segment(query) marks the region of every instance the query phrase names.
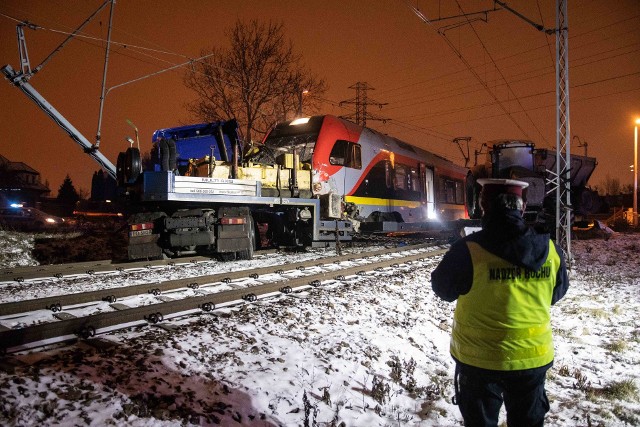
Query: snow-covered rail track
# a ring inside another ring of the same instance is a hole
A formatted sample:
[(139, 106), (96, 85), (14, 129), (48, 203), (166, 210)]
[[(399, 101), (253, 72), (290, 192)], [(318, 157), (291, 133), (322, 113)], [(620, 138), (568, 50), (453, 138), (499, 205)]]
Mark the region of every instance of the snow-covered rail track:
[[(282, 293), (287, 294), (295, 290), (318, 285), (324, 280), (344, 280), (350, 276), (409, 263), (444, 253), (444, 250), (430, 250), (429, 245), (417, 245), (401, 248), (392, 248), (369, 252), (357, 257), (334, 256), (322, 259), (234, 272), (203, 276), (96, 291), (1, 304), (0, 309), (0, 351), (12, 352), (58, 342), (87, 338), (114, 330), (148, 323), (155, 324), (170, 318), (210, 311), (219, 306), (254, 301), (261, 297), (268, 297)], [(2, 325), (5, 321), (18, 319), (38, 310), (54, 310), (54, 320), (27, 325), (21, 324), (10, 327)], [(153, 300), (135, 307), (115, 302), (117, 298), (122, 298), (142, 294), (154, 296)], [(73, 306), (83, 305), (90, 306), (100, 302), (104, 307), (94, 308), (90, 314), (73, 312)], [(277, 279), (266, 279), (269, 283), (260, 283), (258, 277), (277, 274)], [(250, 284), (233, 282), (240, 279), (253, 280)], [(296, 271), (305, 273), (294, 278)], [(352, 266), (337, 265), (346, 262)], [(187, 291), (180, 294), (179, 289)], [(321, 270), (314, 273), (312, 269)]]
[[(64, 277), (82, 275), (106, 274), (141, 269), (149, 269), (176, 266), (193, 265), (217, 261), (211, 257), (194, 255), (162, 260), (151, 260), (128, 262), (119, 262), (107, 259), (103, 260), (31, 266), (19, 266), (0, 268), (0, 284), (12, 282), (39, 281), (55, 278), (59, 279)], [(415, 245), (430, 241), (432, 245), (444, 244), (448, 240), (444, 238), (438, 239), (417, 234), (413, 236), (404, 235), (400, 236), (369, 235), (365, 237), (359, 236), (353, 241), (346, 245), (345, 249), (381, 246), (392, 247), (403, 245)], [(254, 252), (257, 259), (281, 252), (277, 249), (259, 249)]]
[[(61, 278), (64, 276), (70, 276), (84, 274), (103, 274), (128, 270), (169, 266), (181, 264), (195, 264), (205, 262), (211, 262), (213, 258), (202, 256), (193, 256), (173, 259), (141, 261), (132, 262), (116, 263), (111, 260), (91, 261), (63, 264), (57, 264), (8, 268), (0, 269), (0, 283), (7, 282), (23, 282), (29, 280), (43, 280), (54, 277)], [(259, 256), (272, 253), (276, 250), (263, 250), (255, 252)]]

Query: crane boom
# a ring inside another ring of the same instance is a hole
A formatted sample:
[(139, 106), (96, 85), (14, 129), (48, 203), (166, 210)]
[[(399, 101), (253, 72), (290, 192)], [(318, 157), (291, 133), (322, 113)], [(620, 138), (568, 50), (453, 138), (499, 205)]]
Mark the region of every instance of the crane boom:
[(97, 162), (101, 165), (112, 178), (116, 179), (116, 168), (112, 162), (108, 159), (83, 135), (57, 110), (28, 83), (27, 79), (25, 79), (22, 72), (17, 72), (9, 65), (5, 65), (1, 70), (7, 79), (21, 90), (60, 127), (77, 143), (81, 146), (84, 152), (88, 154)]

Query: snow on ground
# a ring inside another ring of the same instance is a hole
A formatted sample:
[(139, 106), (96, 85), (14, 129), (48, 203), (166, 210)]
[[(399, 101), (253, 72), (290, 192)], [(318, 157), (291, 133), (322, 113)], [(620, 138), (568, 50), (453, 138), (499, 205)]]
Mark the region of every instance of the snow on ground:
[[(185, 425), (262, 426), (450, 426), (463, 425), (457, 407), (452, 404), (454, 366), (448, 352), (449, 335), (454, 305), (437, 300), (430, 288), (430, 273), (440, 259), (433, 259), (392, 274), (380, 272), (343, 283), (331, 283), (299, 293), (217, 310), (211, 313), (168, 321), (171, 328), (145, 326), (101, 336), (99, 349), (84, 342), (14, 355), (22, 363), (12, 372), (0, 371), (0, 425), (180, 426)], [(569, 294), (552, 309), (556, 351), (555, 365), (548, 373), (547, 390), (551, 403), (546, 426), (640, 426), (640, 291), (640, 234), (617, 234), (609, 240), (573, 240), (574, 263)], [(94, 276), (85, 279), (83, 288), (110, 283), (109, 276)], [(32, 265), (24, 248), (22, 255), (13, 265)], [(17, 240), (0, 231), (0, 241)], [(218, 268), (233, 268), (230, 263), (216, 263)], [(2, 291), (0, 283), (0, 302), (8, 295)], [(19, 288), (12, 284), (12, 293), (19, 293)]]

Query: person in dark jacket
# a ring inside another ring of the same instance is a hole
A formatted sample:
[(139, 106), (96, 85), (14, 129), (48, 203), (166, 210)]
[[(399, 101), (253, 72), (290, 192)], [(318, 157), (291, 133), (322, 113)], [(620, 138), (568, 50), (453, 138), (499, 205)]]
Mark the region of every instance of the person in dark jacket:
[(448, 302), (457, 301), (452, 328), (450, 351), (456, 363), (455, 381), (456, 399), (466, 426), (497, 426), (500, 407), (505, 403), (508, 427), (542, 426), (549, 406), (544, 386), (546, 372), (552, 366), (554, 353), (550, 320), (550, 307), (563, 297), (567, 291), (569, 284), (563, 252), (550, 238), (549, 234), (539, 234), (524, 223), (523, 215), (525, 204), (524, 192), (528, 184), (522, 181), (506, 179), (478, 179), (481, 186), (480, 205), (483, 211), (482, 229), (455, 242), (431, 275), (432, 287), (437, 296)]

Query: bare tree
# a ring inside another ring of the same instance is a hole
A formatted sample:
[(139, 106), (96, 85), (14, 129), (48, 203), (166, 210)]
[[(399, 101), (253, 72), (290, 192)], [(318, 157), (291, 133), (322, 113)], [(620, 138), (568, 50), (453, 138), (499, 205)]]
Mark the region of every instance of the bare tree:
[(633, 194), (634, 188), (633, 184), (624, 184), (626, 185), (622, 185), (621, 194)]
[(606, 195), (619, 195), (621, 192), (621, 186), (619, 178), (611, 178), (609, 174), (607, 174), (605, 180), (602, 184)]
[[(294, 53), (292, 42), (285, 40), (283, 23), (261, 24), (254, 20), (247, 24), (239, 19), (233, 28), (227, 32), (230, 42), (230, 49), (214, 48), (202, 52), (202, 56), (213, 54), (195, 65), (186, 73), (184, 80), (185, 85), (197, 93), (199, 99), (188, 105), (189, 110), (200, 120), (207, 121), (223, 120), (235, 118), (245, 130), (244, 139), (249, 144), (254, 138), (262, 136), (277, 122), (295, 117), (303, 112), (307, 114), (318, 111), (320, 100), (326, 89), (325, 80), (319, 79), (305, 69), (301, 62), (301, 56)], [(307, 90), (310, 96), (302, 97)]]

